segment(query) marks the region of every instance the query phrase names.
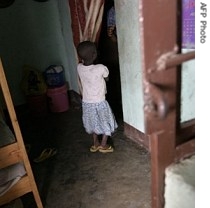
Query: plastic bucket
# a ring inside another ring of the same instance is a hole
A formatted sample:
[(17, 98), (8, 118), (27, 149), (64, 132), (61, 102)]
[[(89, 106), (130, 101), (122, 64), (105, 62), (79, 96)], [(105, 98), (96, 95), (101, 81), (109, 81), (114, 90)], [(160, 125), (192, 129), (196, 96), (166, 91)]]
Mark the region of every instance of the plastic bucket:
[(53, 112), (64, 112), (68, 110), (69, 108), (69, 100), (67, 92), (67, 86), (66, 84), (60, 87), (52, 88), (48, 88), (47, 91), (47, 96), (49, 107), (52, 113)]
[(42, 94), (40, 95), (33, 95), (27, 96), (27, 101), (29, 108), (30, 112), (33, 116), (38, 117), (44, 116), (48, 113), (47, 102), (47, 98), (46, 94)]
[(49, 88), (61, 87), (62, 86), (65, 84), (64, 71), (63, 66), (61, 65), (52, 65), (48, 67), (44, 73), (46, 82)]

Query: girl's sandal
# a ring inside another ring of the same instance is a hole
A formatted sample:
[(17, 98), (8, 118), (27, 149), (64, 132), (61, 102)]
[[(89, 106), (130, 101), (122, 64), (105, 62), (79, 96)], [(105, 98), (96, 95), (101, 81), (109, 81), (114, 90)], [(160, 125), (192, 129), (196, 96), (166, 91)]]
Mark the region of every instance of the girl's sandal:
[(114, 151), (113, 147), (111, 146), (109, 146), (105, 148), (101, 147), (99, 150), (99, 152), (104, 153), (110, 153)]
[(96, 152), (102, 147), (100, 146), (94, 146), (94, 145), (90, 147), (90, 152)]

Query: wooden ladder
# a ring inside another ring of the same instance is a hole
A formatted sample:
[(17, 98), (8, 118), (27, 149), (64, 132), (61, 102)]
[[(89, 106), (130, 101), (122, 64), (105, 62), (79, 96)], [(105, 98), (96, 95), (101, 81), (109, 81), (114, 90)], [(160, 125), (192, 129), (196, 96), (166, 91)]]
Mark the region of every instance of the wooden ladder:
[(27, 193), (32, 192), (37, 206), (39, 208), (43, 208), (43, 207), (39, 194), (37, 187), (31, 167), (25, 147), (20, 129), (13, 103), (7, 82), (2, 63), (1, 58), (0, 61), (0, 84), (11, 121), (14, 131), (16, 139), (16, 142), (0, 148), (0, 169), (4, 168), (17, 163), (22, 162), (24, 166), (26, 171), (26, 175), (19, 180), (11, 189), (2, 196), (0, 198), (0, 206), (9, 203), (9, 202), (26, 194)]

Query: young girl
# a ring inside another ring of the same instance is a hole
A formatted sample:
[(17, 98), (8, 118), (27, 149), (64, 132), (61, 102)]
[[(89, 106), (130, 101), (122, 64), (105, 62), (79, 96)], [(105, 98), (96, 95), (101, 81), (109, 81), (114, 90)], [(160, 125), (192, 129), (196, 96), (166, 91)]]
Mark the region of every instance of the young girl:
[[(106, 90), (106, 84), (105, 79), (107, 79), (109, 74), (108, 68), (101, 64), (93, 64), (97, 57), (97, 51), (96, 46), (93, 42), (89, 41), (84, 41), (79, 44), (77, 48), (77, 52), (83, 63), (79, 63), (77, 67), (78, 72), (80, 89), (82, 97), (82, 109), (83, 113), (82, 118), (84, 127), (87, 133), (93, 135), (93, 146), (89, 147), (91, 152), (96, 152), (98, 151), (104, 153), (111, 152), (115, 151), (112, 146), (107, 145), (107, 140), (109, 136), (113, 133), (118, 126), (116, 122), (115, 118), (109, 105), (105, 98)], [(101, 144), (99, 141), (98, 135), (102, 135), (102, 139)]]

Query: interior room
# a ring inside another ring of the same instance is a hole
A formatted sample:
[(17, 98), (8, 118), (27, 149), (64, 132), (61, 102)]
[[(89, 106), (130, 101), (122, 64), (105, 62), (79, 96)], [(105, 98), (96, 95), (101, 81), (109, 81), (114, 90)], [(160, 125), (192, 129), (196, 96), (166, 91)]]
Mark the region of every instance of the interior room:
[[(89, 0), (85, 1), (57, 0), (0, 0), (0, 69), (0, 84), (1, 88), (0, 101), (0, 130), (1, 134), (0, 153), (0, 208), (43, 208), (72, 207), (92, 208), (96, 207), (125, 208), (174, 208), (179, 207), (190, 208), (194, 206), (195, 177), (194, 173), (195, 137), (195, 89), (194, 60), (195, 56), (194, 37), (195, 0), (182, 0), (169, 3), (165, 0), (160, 2), (137, 0), (130, 1), (122, 0)], [(118, 125), (117, 131), (108, 138), (108, 144), (114, 147), (114, 152), (104, 154), (99, 151), (92, 153), (89, 149), (92, 144), (92, 137), (84, 131), (82, 117), (82, 98), (79, 92), (77, 65), (80, 61), (75, 48), (83, 40), (90, 40), (96, 44), (98, 55), (96, 62), (107, 66), (109, 70), (109, 81), (106, 82), (107, 90), (106, 98), (112, 110)], [(115, 22), (113, 33), (109, 36), (110, 28), (109, 21), (113, 21), (113, 17)], [(112, 8), (114, 8), (114, 16), (108, 17)], [(193, 203), (185, 204), (186, 198)], [(177, 196), (181, 190), (184, 197)], [(163, 11), (166, 18), (160, 18)], [(163, 25), (168, 34), (162, 31)]]

